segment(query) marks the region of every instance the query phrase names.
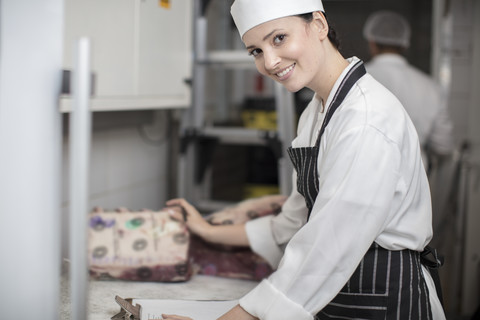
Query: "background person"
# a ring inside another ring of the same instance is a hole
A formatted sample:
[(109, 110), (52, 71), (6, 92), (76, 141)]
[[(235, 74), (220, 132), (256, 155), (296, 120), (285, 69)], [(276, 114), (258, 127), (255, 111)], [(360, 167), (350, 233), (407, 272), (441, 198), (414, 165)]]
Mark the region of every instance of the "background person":
[(382, 10), (371, 14), (367, 19), (363, 30), (363, 34), (368, 43), (372, 59), (366, 66), (367, 71), (377, 80), (395, 94), (407, 111), (414, 124), (417, 131), (422, 149), (425, 166), (428, 168), (429, 160), (428, 153), (432, 153), (431, 156), (445, 156), (451, 154), (454, 148), (452, 131), (453, 126), (447, 110), (447, 99), (440, 86), (428, 75), (410, 64), (403, 55), (410, 45), (410, 39), (411, 31), (410, 26), (406, 19), (398, 13)]
[[(431, 276), (421, 262), (420, 254), (432, 237), (430, 197), (427, 178), (422, 162), (418, 139), (414, 126), (398, 99), (365, 71), (362, 61), (355, 57), (345, 59), (339, 52), (334, 33), (327, 22), (321, 0), (236, 0), (230, 10), (248, 52), (253, 56), (259, 72), (279, 82), (293, 93), (307, 86), (316, 94), (300, 117), (297, 135), (288, 151), (295, 166), (293, 191), (277, 216), (268, 216), (250, 221), (243, 225), (212, 226), (205, 221), (195, 208), (183, 199), (174, 199), (167, 202), (167, 206), (180, 206), (185, 208), (189, 230), (210, 242), (234, 245), (248, 245), (277, 269), (240, 300), (238, 305), (222, 316), (220, 320), (265, 319), (293, 319), (297, 320), (330, 319), (445, 319)], [(182, 212), (172, 209), (173, 218), (182, 219)], [(164, 319), (183, 319), (178, 317), (164, 315)]]

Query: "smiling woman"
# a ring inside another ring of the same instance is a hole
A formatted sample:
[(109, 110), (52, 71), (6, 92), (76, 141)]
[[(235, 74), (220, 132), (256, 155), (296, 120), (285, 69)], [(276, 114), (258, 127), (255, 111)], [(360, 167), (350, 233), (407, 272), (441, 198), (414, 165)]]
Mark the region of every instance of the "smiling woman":
[(316, 94), (300, 117), (297, 135), (288, 151), (295, 170), (293, 190), (278, 215), (258, 219), (236, 226), (208, 226), (194, 207), (182, 200), (173, 200), (187, 210), (188, 218), (186, 223), (190, 231), (211, 242), (248, 245), (277, 269), (249, 293), (239, 300), (239, 304), (219, 319), (223, 320), (241, 319), (445, 319), (431, 275), (423, 265), (422, 254), (432, 237), (430, 193), (426, 174), (422, 163), (417, 134), (411, 121), (399, 101), (365, 71), (362, 61), (355, 57), (345, 59), (338, 50), (338, 45), (326, 19), (322, 2), (318, 0), (236, 0), (230, 10), (241, 37), (259, 72), (280, 83), (290, 91), (295, 92), (307, 86)]

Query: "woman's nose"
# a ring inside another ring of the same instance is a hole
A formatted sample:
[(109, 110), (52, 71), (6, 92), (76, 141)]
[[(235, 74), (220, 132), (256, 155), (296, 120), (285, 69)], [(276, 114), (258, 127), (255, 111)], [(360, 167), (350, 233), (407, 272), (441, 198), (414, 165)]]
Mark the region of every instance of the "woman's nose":
[(268, 71), (276, 70), (275, 69), (279, 64), (280, 60), (281, 60), (279, 56), (277, 55), (272, 51), (266, 51), (268, 52), (264, 52), (264, 61), (265, 69)]

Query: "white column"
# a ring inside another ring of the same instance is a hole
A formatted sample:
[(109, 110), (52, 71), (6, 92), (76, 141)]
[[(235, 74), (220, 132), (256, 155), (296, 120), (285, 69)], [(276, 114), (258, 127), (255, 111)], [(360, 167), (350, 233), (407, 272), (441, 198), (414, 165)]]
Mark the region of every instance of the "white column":
[(2, 0), (0, 4), (0, 228), (0, 319), (58, 319), (58, 311), (60, 272), (60, 222), (61, 117), (58, 111), (58, 98), (61, 85), (63, 12), (63, 0)]
[(70, 188), (70, 255), (71, 259), (70, 272), (71, 307), (71, 320), (83, 320), (87, 318), (88, 282), (87, 236), (88, 210), (88, 204), (89, 190), (88, 186), (91, 128), (91, 113), (89, 109), (89, 103), (91, 83), (90, 78), (90, 42), (88, 38), (81, 38), (76, 43), (75, 65), (72, 78), (73, 108), (70, 115)]

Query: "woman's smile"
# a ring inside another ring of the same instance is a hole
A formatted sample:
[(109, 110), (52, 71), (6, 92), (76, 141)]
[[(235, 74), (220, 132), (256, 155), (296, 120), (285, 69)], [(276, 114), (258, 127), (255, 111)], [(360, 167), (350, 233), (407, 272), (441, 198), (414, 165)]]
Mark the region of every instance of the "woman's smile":
[(292, 74), (296, 64), (297, 63), (293, 63), (293, 64), (287, 67), (276, 73), (275, 74), (278, 78), (278, 80), (283, 81), (289, 78), (291, 74)]

